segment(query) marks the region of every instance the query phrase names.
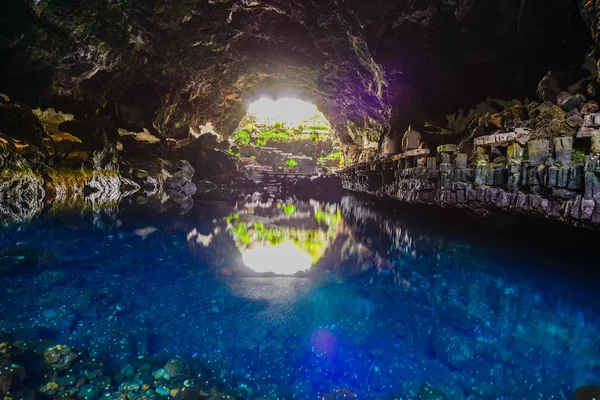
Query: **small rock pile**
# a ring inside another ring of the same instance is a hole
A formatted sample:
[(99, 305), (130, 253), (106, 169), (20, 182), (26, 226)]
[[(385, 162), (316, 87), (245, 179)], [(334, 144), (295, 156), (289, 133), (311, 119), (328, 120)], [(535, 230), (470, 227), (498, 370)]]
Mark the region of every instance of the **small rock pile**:
[[(180, 359), (172, 359), (166, 362), (151, 357), (138, 359), (116, 371), (110, 369), (101, 361), (87, 357), (64, 345), (49, 344), (45, 339), (32, 346), (7, 342), (0, 343), (0, 399), (7, 400), (23, 399), (32, 400), (39, 397), (67, 400), (83, 399), (88, 400), (123, 400), (174, 399), (189, 400), (214, 399), (235, 399), (208, 385), (208, 379), (196, 373)], [(24, 365), (32, 371), (28, 374)], [(44, 363), (40, 362), (43, 357)]]

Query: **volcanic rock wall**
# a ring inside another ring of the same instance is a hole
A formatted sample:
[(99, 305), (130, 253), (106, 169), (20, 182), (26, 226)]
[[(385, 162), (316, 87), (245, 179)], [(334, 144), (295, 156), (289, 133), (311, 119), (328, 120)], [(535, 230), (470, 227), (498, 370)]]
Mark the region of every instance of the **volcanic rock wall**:
[[(518, 128), (513, 132), (505, 132), (476, 137), (472, 142), (474, 149), (469, 163), (469, 154), (460, 152), (460, 148), (455, 145), (438, 146), (436, 157), (428, 156), (430, 150), (416, 150), (392, 159), (362, 162), (343, 170), (341, 174), (344, 188), (413, 203), (425, 203), (468, 208), (482, 214), (496, 210), (538, 215), (575, 225), (600, 229), (600, 114), (589, 114), (576, 136), (562, 136), (554, 138), (530, 139), (532, 132), (525, 128)], [(573, 154), (573, 140), (586, 140), (590, 141), (585, 156)], [(490, 162), (490, 155), (496, 158)]]

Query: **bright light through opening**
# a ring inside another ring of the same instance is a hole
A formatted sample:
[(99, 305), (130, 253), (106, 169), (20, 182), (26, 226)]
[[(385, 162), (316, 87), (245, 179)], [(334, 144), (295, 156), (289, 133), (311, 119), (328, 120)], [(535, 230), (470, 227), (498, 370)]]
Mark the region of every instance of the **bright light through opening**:
[(275, 101), (268, 98), (262, 98), (249, 105), (248, 114), (255, 115), (257, 123), (272, 124), (278, 121), (288, 125), (295, 126), (312, 121), (323, 123), (327, 121), (324, 116), (315, 105), (301, 100), (288, 98), (283, 98)]
[(292, 242), (284, 242), (273, 246), (262, 246), (248, 249), (243, 252), (242, 257), (244, 264), (257, 273), (274, 273), (278, 275), (292, 275), (298, 272), (309, 270), (312, 264), (311, 257)]

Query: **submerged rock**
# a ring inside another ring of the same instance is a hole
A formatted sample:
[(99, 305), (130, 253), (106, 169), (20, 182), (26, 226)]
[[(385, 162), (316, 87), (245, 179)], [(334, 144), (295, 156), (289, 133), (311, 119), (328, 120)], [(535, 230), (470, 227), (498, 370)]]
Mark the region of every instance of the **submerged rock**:
[(44, 352), (44, 357), (46, 364), (56, 370), (65, 370), (69, 368), (73, 362), (77, 359), (79, 355), (73, 351), (70, 347), (62, 345), (58, 345), (51, 347), (47, 348)]
[(54, 255), (53, 253), (32, 249), (21, 248), (12, 248), (7, 249), (0, 249), (0, 276), (3, 276), (15, 274), (24, 274), (30, 271), (53, 263)]
[(0, 394), (7, 394), (10, 392), (23, 382), (26, 376), (26, 370), (21, 366), (4, 359), (0, 359)]

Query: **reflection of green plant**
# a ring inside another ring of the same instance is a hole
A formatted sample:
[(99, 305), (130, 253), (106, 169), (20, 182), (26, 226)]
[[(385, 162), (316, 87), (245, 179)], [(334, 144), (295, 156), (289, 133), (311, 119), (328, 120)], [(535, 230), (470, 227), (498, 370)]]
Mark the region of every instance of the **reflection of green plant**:
[(296, 210), (296, 206), (293, 204), (288, 204), (284, 206), (284, 214), (288, 215), (292, 215), (294, 214)]
[(239, 146), (244, 146), (250, 143), (250, 134), (243, 130), (236, 133), (233, 138)]
[[(226, 217), (227, 225), (240, 252), (259, 244), (272, 246), (287, 242), (293, 243), (310, 255), (314, 264), (320, 260), (329, 244), (337, 234), (337, 230), (342, 218), (339, 208), (324, 204), (315, 208), (315, 218), (321, 227), (317, 229), (308, 229), (288, 227), (265, 226), (264, 222), (243, 222), (237, 213)], [(296, 204), (278, 202), (275, 207), (285, 215), (290, 216), (297, 212)], [(249, 209), (242, 212), (248, 215), (253, 215), (253, 209)], [(322, 226), (326, 226), (325, 231)]]
[(297, 162), (295, 160), (291, 159), (289, 161), (288, 159), (285, 163), (289, 168), (293, 168), (297, 166)]

